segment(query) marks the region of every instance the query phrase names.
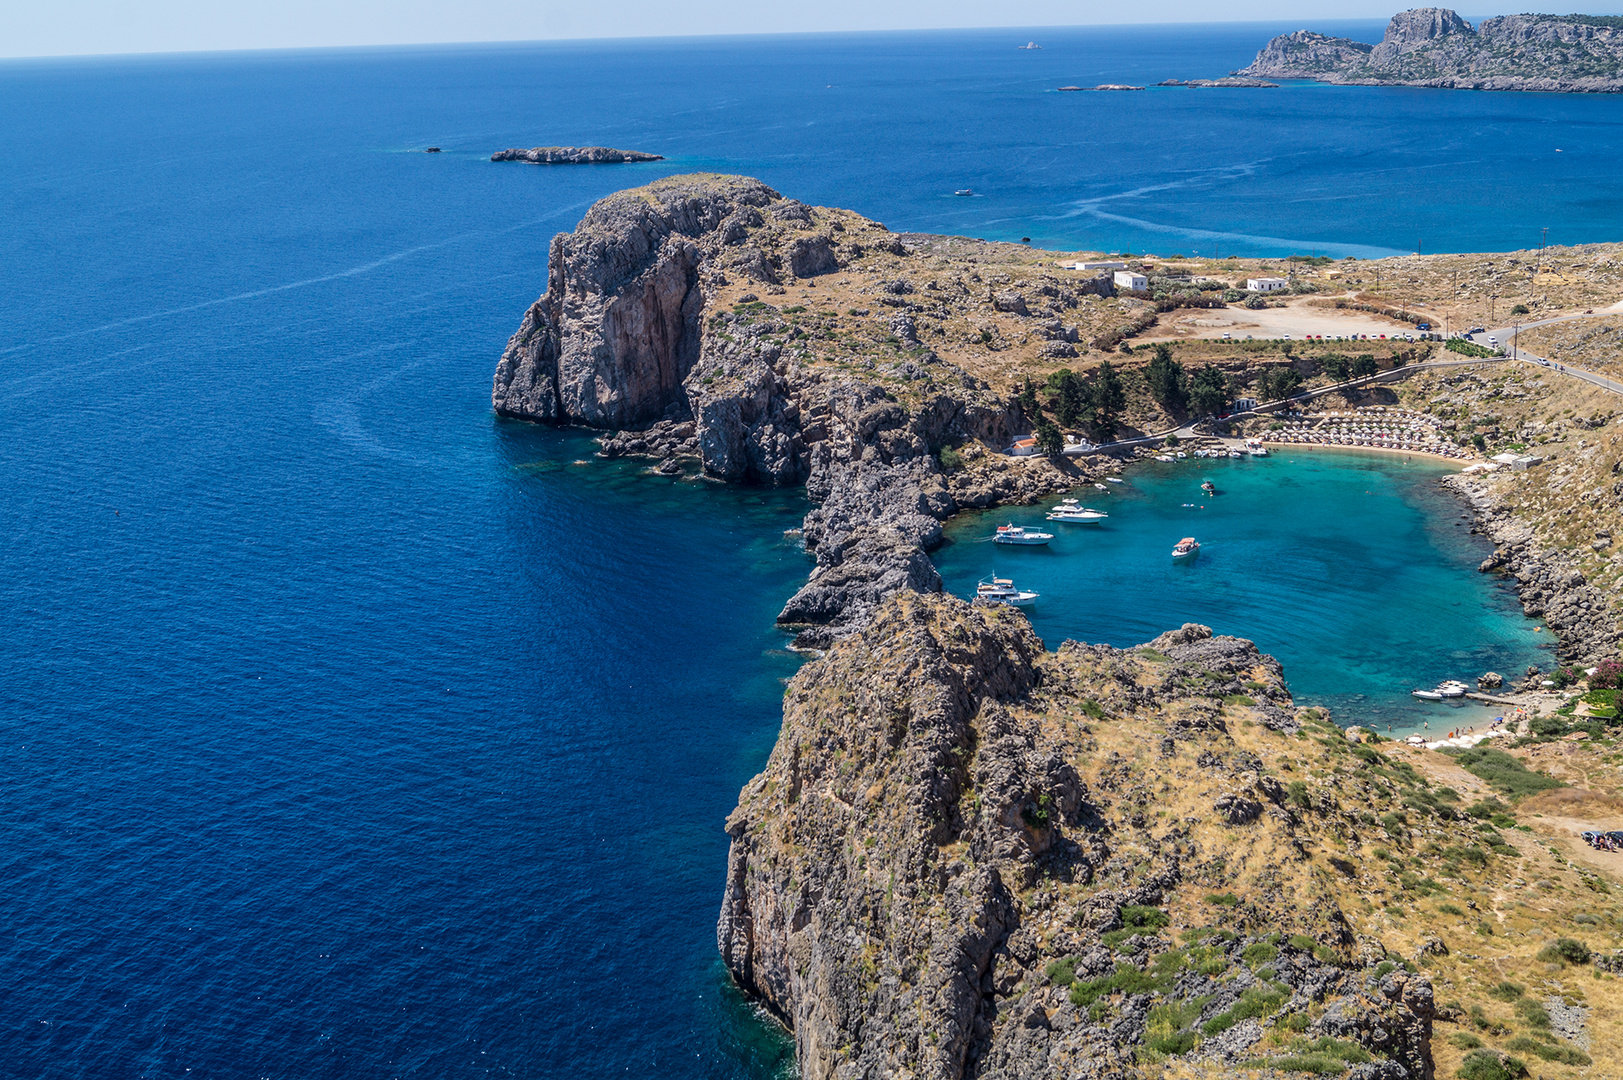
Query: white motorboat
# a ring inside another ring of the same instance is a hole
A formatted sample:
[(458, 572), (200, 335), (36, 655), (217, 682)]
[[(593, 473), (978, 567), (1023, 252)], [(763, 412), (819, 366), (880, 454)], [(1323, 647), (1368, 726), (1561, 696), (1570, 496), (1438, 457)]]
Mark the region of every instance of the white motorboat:
[(1124, 482), (1122, 478), (1110, 476), (1105, 478), (1107, 482), (1112, 483), (1119, 484)]
[(1053, 539), (1053, 534), (1008, 524), (1004, 526), (999, 526), (992, 540), (997, 543), (1013, 545), (1036, 546), (1045, 545)]
[(1173, 462), (1175, 459), (1170, 455), (1162, 454), (1160, 455), (1154, 455), (1154, 460), (1165, 462)]
[(1439, 691), (1431, 690), (1416, 689), (1410, 692), (1413, 697), (1424, 700), (1431, 700), (1436, 701), (1442, 699), (1442, 695)]
[(1445, 698), (1453, 698), (1462, 697), (1468, 692), (1469, 688), (1465, 683), (1454, 680), (1449, 680), (1439, 685), (1436, 690)]
[(1012, 579), (993, 577), (980, 581), (975, 598), (1017, 607), (1030, 606), (1040, 595), (1033, 591), (1017, 589), (1014, 585)]
[(1194, 537), (1187, 537), (1180, 540), (1171, 552), (1172, 558), (1176, 560), (1186, 559), (1197, 555), (1200, 546)]
[(1074, 499), (1065, 499), (1048, 513), (1047, 520), (1062, 522), (1085, 523), (1095, 523), (1108, 517), (1107, 513), (1082, 506)]
[(1097, 483), (1097, 481), (1094, 485), (1095, 488), (1101, 491), (1110, 491), (1103, 483)]
[(1252, 456), (1259, 457), (1265, 457), (1270, 455), (1261, 438), (1252, 437), (1246, 439), (1245, 443), (1247, 452)]

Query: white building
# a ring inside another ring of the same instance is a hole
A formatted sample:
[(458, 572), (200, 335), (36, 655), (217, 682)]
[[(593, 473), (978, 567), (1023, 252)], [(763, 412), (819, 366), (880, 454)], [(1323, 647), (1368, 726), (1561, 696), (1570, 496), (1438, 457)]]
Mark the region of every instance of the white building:
[(1116, 287), (1121, 289), (1141, 291), (1147, 288), (1147, 278), (1143, 275), (1124, 270), (1117, 270), (1114, 275), (1114, 283)]
[(1116, 270), (1122, 270), (1126, 268), (1126, 263), (1122, 261), (1099, 261), (1089, 262), (1076, 261), (1072, 262), (1063, 262), (1058, 264), (1061, 268), (1079, 271)]
[(1248, 279), (1246, 289), (1250, 291), (1264, 293), (1287, 290), (1289, 286), (1288, 279), (1268, 277), (1270, 278), (1256, 278)]

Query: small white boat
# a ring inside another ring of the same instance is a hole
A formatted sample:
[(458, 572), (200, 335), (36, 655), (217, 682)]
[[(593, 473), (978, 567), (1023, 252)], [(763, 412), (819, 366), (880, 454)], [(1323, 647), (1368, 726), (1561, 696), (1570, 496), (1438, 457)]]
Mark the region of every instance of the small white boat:
[(993, 577), (978, 582), (976, 598), (1017, 607), (1030, 606), (1040, 595), (1033, 591), (1017, 589), (1014, 585), (1012, 579)]
[(1095, 483), (1094, 486), (1097, 489), (1101, 491), (1108, 491), (1109, 489), (1104, 484), (1100, 483)]
[(1010, 524), (998, 527), (996, 533), (992, 538), (993, 542), (1012, 545), (1036, 546), (1045, 545), (1053, 539), (1053, 534), (1024, 528)]
[(1189, 558), (1198, 554), (1200, 544), (1192, 537), (1187, 537), (1180, 540), (1171, 552), (1172, 558), (1176, 560)]
[(1116, 477), (1106, 477), (1106, 482), (1112, 483), (1119, 484), (1124, 482), (1122, 478)]
[(1082, 506), (1074, 499), (1065, 499), (1048, 513), (1047, 520), (1063, 522), (1094, 523), (1109, 517), (1107, 513)]
[(1242, 458), (1244, 456), (1239, 450), (1230, 450), (1228, 453), (1228, 457), (1234, 459)]
[(1441, 700), (1443, 695), (1439, 691), (1431, 690), (1416, 689), (1410, 692), (1413, 697), (1424, 700), (1430, 700), (1434, 701)]
[(1464, 696), (1470, 688), (1462, 682), (1451, 680), (1438, 685), (1437, 690), (1443, 698), (1455, 698)]
[(1172, 462), (1176, 459), (1169, 455), (1161, 454), (1163, 455), (1155, 455), (1154, 460), (1165, 462)]
[(1246, 439), (1246, 447), (1247, 451), (1251, 456), (1258, 457), (1265, 457), (1269, 456), (1269, 452), (1263, 444), (1263, 439), (1253, 437)]
[(1189, 457), (1185, 452), (1181, 451), (1177, 451), (1174, 455), (1176, 459), (1181, 460), (1185, 460)]

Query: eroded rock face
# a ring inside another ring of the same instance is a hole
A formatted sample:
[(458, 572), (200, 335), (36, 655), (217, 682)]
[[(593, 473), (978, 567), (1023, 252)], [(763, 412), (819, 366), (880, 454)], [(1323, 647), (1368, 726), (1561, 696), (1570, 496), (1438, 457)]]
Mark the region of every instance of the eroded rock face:
[(679, 177), (602, 199), (589, 210), (575, 232), (554, 237), (549, 256), (547, 291), (525, 316), (498, 364), (491, 398), (498, 413), (523, 419), (604, 427), (629, 427), (657, 420), (673, 407), (682, 410), (682, 382), (700, 356), (703, 301), (698, 272), (709, 247), (719, 245), (718, 226), (738, 210), (769, 205), (781, 196), (760, 182), (740, 177)]
[[(1298, 753), (1299, 741), (1268, 730), (1263, 706), (1290, 706), (1277, 664), (1249, 644), (1191, 624), (1135, 652), (1071, 642), (1050, 654), (1015, 610), (903, 592), (882, 603), (865, 625), (790, 682), (781, 734), (766, 769), (747, 785), (726, 827), (732, 840), (717, 943), (733, 978), (793, 1029), (804, 1080), (897, 1076), (1037, 1080), (1141, 1076), (1134, 1055), (1172, 1008), (1190, 1035), (1159, 1044), (1228, 1076), (1227, 1065), (1268, 1054), (1266, 1040), (1317, 1016), (1317, 1031), (1359, 1043), (1392, 1066), (1368, 1075), (1431, 1077), (1432, 990), (1424, 976), (1393, 969), (1379, 943), (1362, 949), (1336, 899), (1339, 886), (1315, 872), (1307, 847), (1321, 831), (1355, 827), (1362, 802), (1343, 809), (1332, 799), (1311, 798), (1295, 812), (1258, 751)], [(1201, 937), (1199, 971), (1158, 927), (1196, 925), (1213, 915), (1185, 910), (1192, 896), (1234, 887), (1218, 918), (1236, 931)], [(1227, 690), (1240, 678), (1259, 704), (1234, 712)], [(1338, 732), (1321, 719), (1316, 737)]]
[(647, 162), (664, 160), (662, 155), (633, 151), (626, 151), (605, 147), (585, 147), (552, 146), (526, 149), (512, 148), (493, 153), (490, 160), (494, 162), (513, 161), (535, 164), (615, 164), (633, 162)]

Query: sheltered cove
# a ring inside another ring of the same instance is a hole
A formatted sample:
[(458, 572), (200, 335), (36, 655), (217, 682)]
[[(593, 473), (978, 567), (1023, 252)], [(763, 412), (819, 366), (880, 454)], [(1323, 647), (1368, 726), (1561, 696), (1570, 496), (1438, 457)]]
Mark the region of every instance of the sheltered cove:
[[(547, 293), (529, 310), (498, 365), (492, 401), (503, 416), (605, 428), (604, 454), (650, 456), (662, 471), (806, 487), (816, 504), (803, 529), (818, 566), (779, 618), (826, 655), (792, 680), (777, 748), (727, 824), (734, 843), (717, 939), (733, 977), (794, 1029), (802, 1076), (1131, 1076), (1172, 1062), (1189, 1075), (1225, 1075), (1315, 1055), (1364, 1079), (1430, 1075), (1466, 1050), (1434, 1043), (1433, 1028), (1469, 1015), (1432, 985), (1474, 962), (1400, 918), (1345, 896), (1414, 892), (1377, 850), (1435, 862), (1438, 891), (1475, 905), (1547, 855), (1489, 825), (1459, 857), (1460, 808), (1495, 791), (1465, 770), (1351, 742), (1319, 711), (1294, 708), (1278, 665), (1249, 643), (1187, 625), (1132, 651), (1071, 643), (1048, 655), (1018, 614), (946, 598), (927, 553), (956, 509), (1032, 500), (1092, 477), (1105, 466), (997, 454), (1043, 414), (1025, 385), (1153, 326), (1156, 306), (1020, 246), (894, 233), (847, 211), (805, 206), (743, 177), (674, 177), (602, 200), (552, 245)], [(1577, 660), (1616, 653), (1615, 576), (1592, 585), (1585, 558), (1553, 549), (1547, 527), (1523, 527), (1510, 507), (1539, 476), (1457, 480), (1502, 548), (1496, 555)], [(1571, 390), (1520, 377), (1419, 369), (1399, 388), (1355, 387), (1350, 400), (1492, 401), (1500, 426), (1572, 430), (1510, 415)], [(1265, 374), (1261, 351), (1212, 343), (1178, 348), (1247, 382)], [(1603, 474), (1617, 460), (1608, 421), (1590, 408), (1607, 450), (1582, 446), (1560, 469)], [(1179, 423), (1146, 393), (1121, 410), (1126, 435)], [(1382, 360), (1418, 364), (1421, 346), (1393, 341)]]

